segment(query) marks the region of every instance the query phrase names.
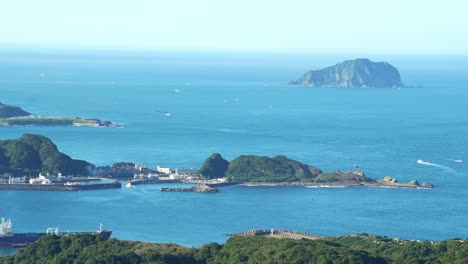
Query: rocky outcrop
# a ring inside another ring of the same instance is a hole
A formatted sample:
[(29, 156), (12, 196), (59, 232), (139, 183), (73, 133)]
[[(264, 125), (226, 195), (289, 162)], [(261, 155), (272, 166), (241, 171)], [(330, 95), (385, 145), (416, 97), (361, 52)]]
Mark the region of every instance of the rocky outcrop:
[(165, 192), (191, 192), (210, 193), (214, 193), (218, 191), (217, 189), (204, 184), (200, 185), (191, 187), (177, 187), (173, 188), (165, 187), (161, 188), (160, 191)]
[(412, 181), (408, 182), (409, 185), (420, 186), (419, 182), (416, 180), (410, 180)]
[(384, 182), (391, 183), (397, 183), (398, 181), (397, 179), (390, 176), (385, 176), (383, 179)]
[(432, 183), (428, 182), (424, 182), (421, 186), (421, 187), (426, 188), (434, 188), (434, 185)]
[(404, 87), (404, 85), (401, 81), (399, 71), (392, 65), (386, 62), (373, 62), (368, 59), (362, 58), (361, 59), (349, 60), (343, 62), (320, 70), (312, 70), (305, 73), (302, 77), (295, 81), (291, 81), (290, 85), (325, 87), (380, 87), (384, 88), (393, 87)]

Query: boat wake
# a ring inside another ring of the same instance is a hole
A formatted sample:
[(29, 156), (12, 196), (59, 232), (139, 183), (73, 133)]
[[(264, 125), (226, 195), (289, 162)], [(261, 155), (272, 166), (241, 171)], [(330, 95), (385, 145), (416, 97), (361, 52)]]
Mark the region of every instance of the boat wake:
[(435, 167), (451, 172), (455, 172), (455, 170), (449, 167), (442, 165), (434, 163), (421, 160), (417, 160), (417, 163), (423, 165)]

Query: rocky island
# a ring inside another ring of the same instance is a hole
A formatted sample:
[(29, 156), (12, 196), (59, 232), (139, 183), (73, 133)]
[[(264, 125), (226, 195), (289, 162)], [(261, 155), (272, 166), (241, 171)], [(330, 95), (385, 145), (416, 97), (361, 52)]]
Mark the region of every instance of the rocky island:
[(55, 117), (47, 116), (37, 116), (30, 113), (24, 110), (19, 107), (6, 105), (0, 102), (0, 126), (78, 126), (101, 127), (119, 127), (122, 125), (120, 124), (109, 121), (106, 121), (94, 118), (68, 117), (59, 116)]
[(386, 62), (373, 62), (365, 58), (359, 58), (361, 59), (348, 60), (326, 68), (318, 70), (312, 70), (307, 72), (297, 80), (289, 83), (291, 85), (300, 86), (323, 87), (371, 87), (384, 88), (405, 87), (401, 80), (399, 72), (397, 68)]
[(199, 172), (199, 177), (207, 181), (217, 178), (221, 175), (227, 178), (227, 182), (235, 182), (250, 186), (313, 186), (317, 187), (332, 186), (350, 186), (383, 187), (406, 188), (432, 188), (433, 184), (426, 182), (420, 185), (417, 180), (413, 180), (407, 183), (401, 183), (393, 177), (387, 176), (382, 179), (373, 179), (366, 177), (364, 173), (359, 171), (351, 171), (343, 172), (339, 171), (325, 172), (313, 166), (296, 161), (280, 155), (272, 158), (263, 156), (247, 155), (242, 155), (230, 162), (224, 159), (218, 152), (210, 156), (205, 162)]

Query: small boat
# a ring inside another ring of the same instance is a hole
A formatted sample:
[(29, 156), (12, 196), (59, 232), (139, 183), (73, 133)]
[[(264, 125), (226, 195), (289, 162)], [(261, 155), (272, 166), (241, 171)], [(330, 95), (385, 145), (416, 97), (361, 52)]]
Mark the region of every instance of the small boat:
[(171, 113), (169, 112), (165, 112), (164, 115), (167, 116), (171, 116)]
[(464, 161), (460, 159), (458, 160), (453, 160), (457, 163), (464, 163)]
[(357, 163), (356, 165), (355, 163), (354, 168), (359, 168), (360, 167)]
[(127, 181), (125, 185), (128, 189), (129, 188), (133, 186), (132, 185), (131, 181)]

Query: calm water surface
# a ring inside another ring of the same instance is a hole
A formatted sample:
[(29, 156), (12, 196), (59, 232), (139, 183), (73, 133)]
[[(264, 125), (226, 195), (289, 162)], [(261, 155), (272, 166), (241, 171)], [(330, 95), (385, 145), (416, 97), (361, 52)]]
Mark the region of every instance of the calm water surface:
[[(40, 192), (0, 191), (0, 215), (11, 218), (16, 232), (41, 231), (52, 225), (71, 230), (96, 230), (100, 222), (114, 230), (114, 238), (175, 243), (192, 246), (213, 241), (225, 242), (224, 233), (257, 228), (276, 228), (295, 229), (325, 235), (335, 235), (364, 232), (405, 238), (439, 240), (454, 237), (468, 237), (467, 221), (468, 217), (467, 170), (465, 163), (455, 163), (457, 159), (467, 160), (466, 151), (468, 147), (467, 58), (372, 57), (373, 60), (387, 60), (399, 68), (404, 82), (413, 87), (402, 89), (354, 89), (289, 87), (280, 85), (298, 77), (307, 69), (324, 67), (345, 59), (341, 56), (258, 55), (138, 54), (68, 54), (5, 52), (0, 52), (0, 102), (21, 106), (28, 111), (41, 115), (62, 115), (100, 118), (128, 124), (125, 128), (25, 127), (0, 127), (0, 139), (16, 138), (25, 133), (35, 133), (50, 137), (62, 151), (75, 158), (84, 159), (99, 165), (111, 164), (118, 161), (140, 162), (147, 166), (197, 167), (213, 152), (220, 152), (229, 160), (241, 154), (274, 155), (281, 154), (316, 166), (326, 171), (352, 169), (355, 163), (370, 177), (393, 176), (404, 182), (414, 179), (433, 182), (438, 187), (432, 190), (412, 190), (356, 188), (254, 187), (235, 186), (222, 188), (218, 194), (174, 193), (161, 193), (158, 186), (140, 186), (130, 189), (77, 192)], [(431, 162), (433, 166), (417, 164), (418, 159)]]

